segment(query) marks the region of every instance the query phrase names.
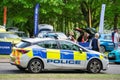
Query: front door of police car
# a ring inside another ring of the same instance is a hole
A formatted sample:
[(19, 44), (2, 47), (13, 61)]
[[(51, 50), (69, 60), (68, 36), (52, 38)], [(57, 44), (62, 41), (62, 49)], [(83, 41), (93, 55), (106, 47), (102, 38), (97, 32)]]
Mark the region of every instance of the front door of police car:
[(78, 69), (83, 68), (86, 61), (86, 53), (84, 52), (80, 52), (80, 48), (79, 50), (80, 47), (75, 44), (69, 42), (61, 41), (60, 42), (61, 48), (60, 52), (61, 56), (61, 62), (59, 63), (61, 63), (63, 68), (72, 69)]

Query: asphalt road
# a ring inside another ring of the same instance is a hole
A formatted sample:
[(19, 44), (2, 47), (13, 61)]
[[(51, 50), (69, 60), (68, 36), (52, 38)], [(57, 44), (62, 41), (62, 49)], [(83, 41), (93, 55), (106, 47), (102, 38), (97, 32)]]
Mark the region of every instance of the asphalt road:
[[(22, 73), (20, 74), (24, 73), (28, 73), (28, 71), (21, 71), (16, 68), (16, 66), (12, 65), (9, 63), (0, 63), (0, 74), (11, 74)], [(120, 64), (110, 64), (108, 70), (104, 71), (101, 71), (102, 74), (120, 74)], [(84, 71), (75, 70), (75, 71), (70, 70), (72, 71), (45, 71), (41, 73), (59, 73), (57, 74), (62, 73), (78, 73), (76, 74), (81, 73), (88, 73)]]

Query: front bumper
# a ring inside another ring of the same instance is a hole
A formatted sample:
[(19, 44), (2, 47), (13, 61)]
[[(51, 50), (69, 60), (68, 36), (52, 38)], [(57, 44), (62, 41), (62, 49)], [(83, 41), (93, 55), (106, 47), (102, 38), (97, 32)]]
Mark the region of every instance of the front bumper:
[(109, 60), (107, 59), (103, 59), (102, 62), (103, 66), (102, 70), (107, 70), (109, 67)]

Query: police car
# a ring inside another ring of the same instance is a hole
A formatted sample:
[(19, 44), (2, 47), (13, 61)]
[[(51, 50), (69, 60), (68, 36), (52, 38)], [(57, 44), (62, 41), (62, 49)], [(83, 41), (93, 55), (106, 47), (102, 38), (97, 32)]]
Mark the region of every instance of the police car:
[(34, 73), (38, 73), (44, 70), (65, 69), (70, 69), (74, 70), (75, 69), (82, 70), (86, 70), (92, 73), (98, 73), (102, 70), (106, 70), (108, 67), (108, 59), (102, 54), (101, 53), (90, 50), (87, 49), (71, 41), (65, 40), (59, 40), (48, 38), (33, 38), (29, 39), (23, 39), (20, 43), (15, 46), (17, 47), (15, 47), (10, 55), (11, 59), (11, 61), (10, 63), (16, 66), (21, 70), (25, 70), (26, 69), (31, 72)]

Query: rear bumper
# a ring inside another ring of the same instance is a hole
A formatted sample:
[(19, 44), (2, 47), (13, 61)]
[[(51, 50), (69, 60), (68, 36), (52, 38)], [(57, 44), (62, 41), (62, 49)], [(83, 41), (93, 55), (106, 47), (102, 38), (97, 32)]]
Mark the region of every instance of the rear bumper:
[(17, 58), (17, 57), (10, 55), (10, 64), (23, 67), (23, 68), (27, 68), (28, 63), (30, 59), (29, 57), (25, 56), (25, 55), (20, 57), (20, 59)]

